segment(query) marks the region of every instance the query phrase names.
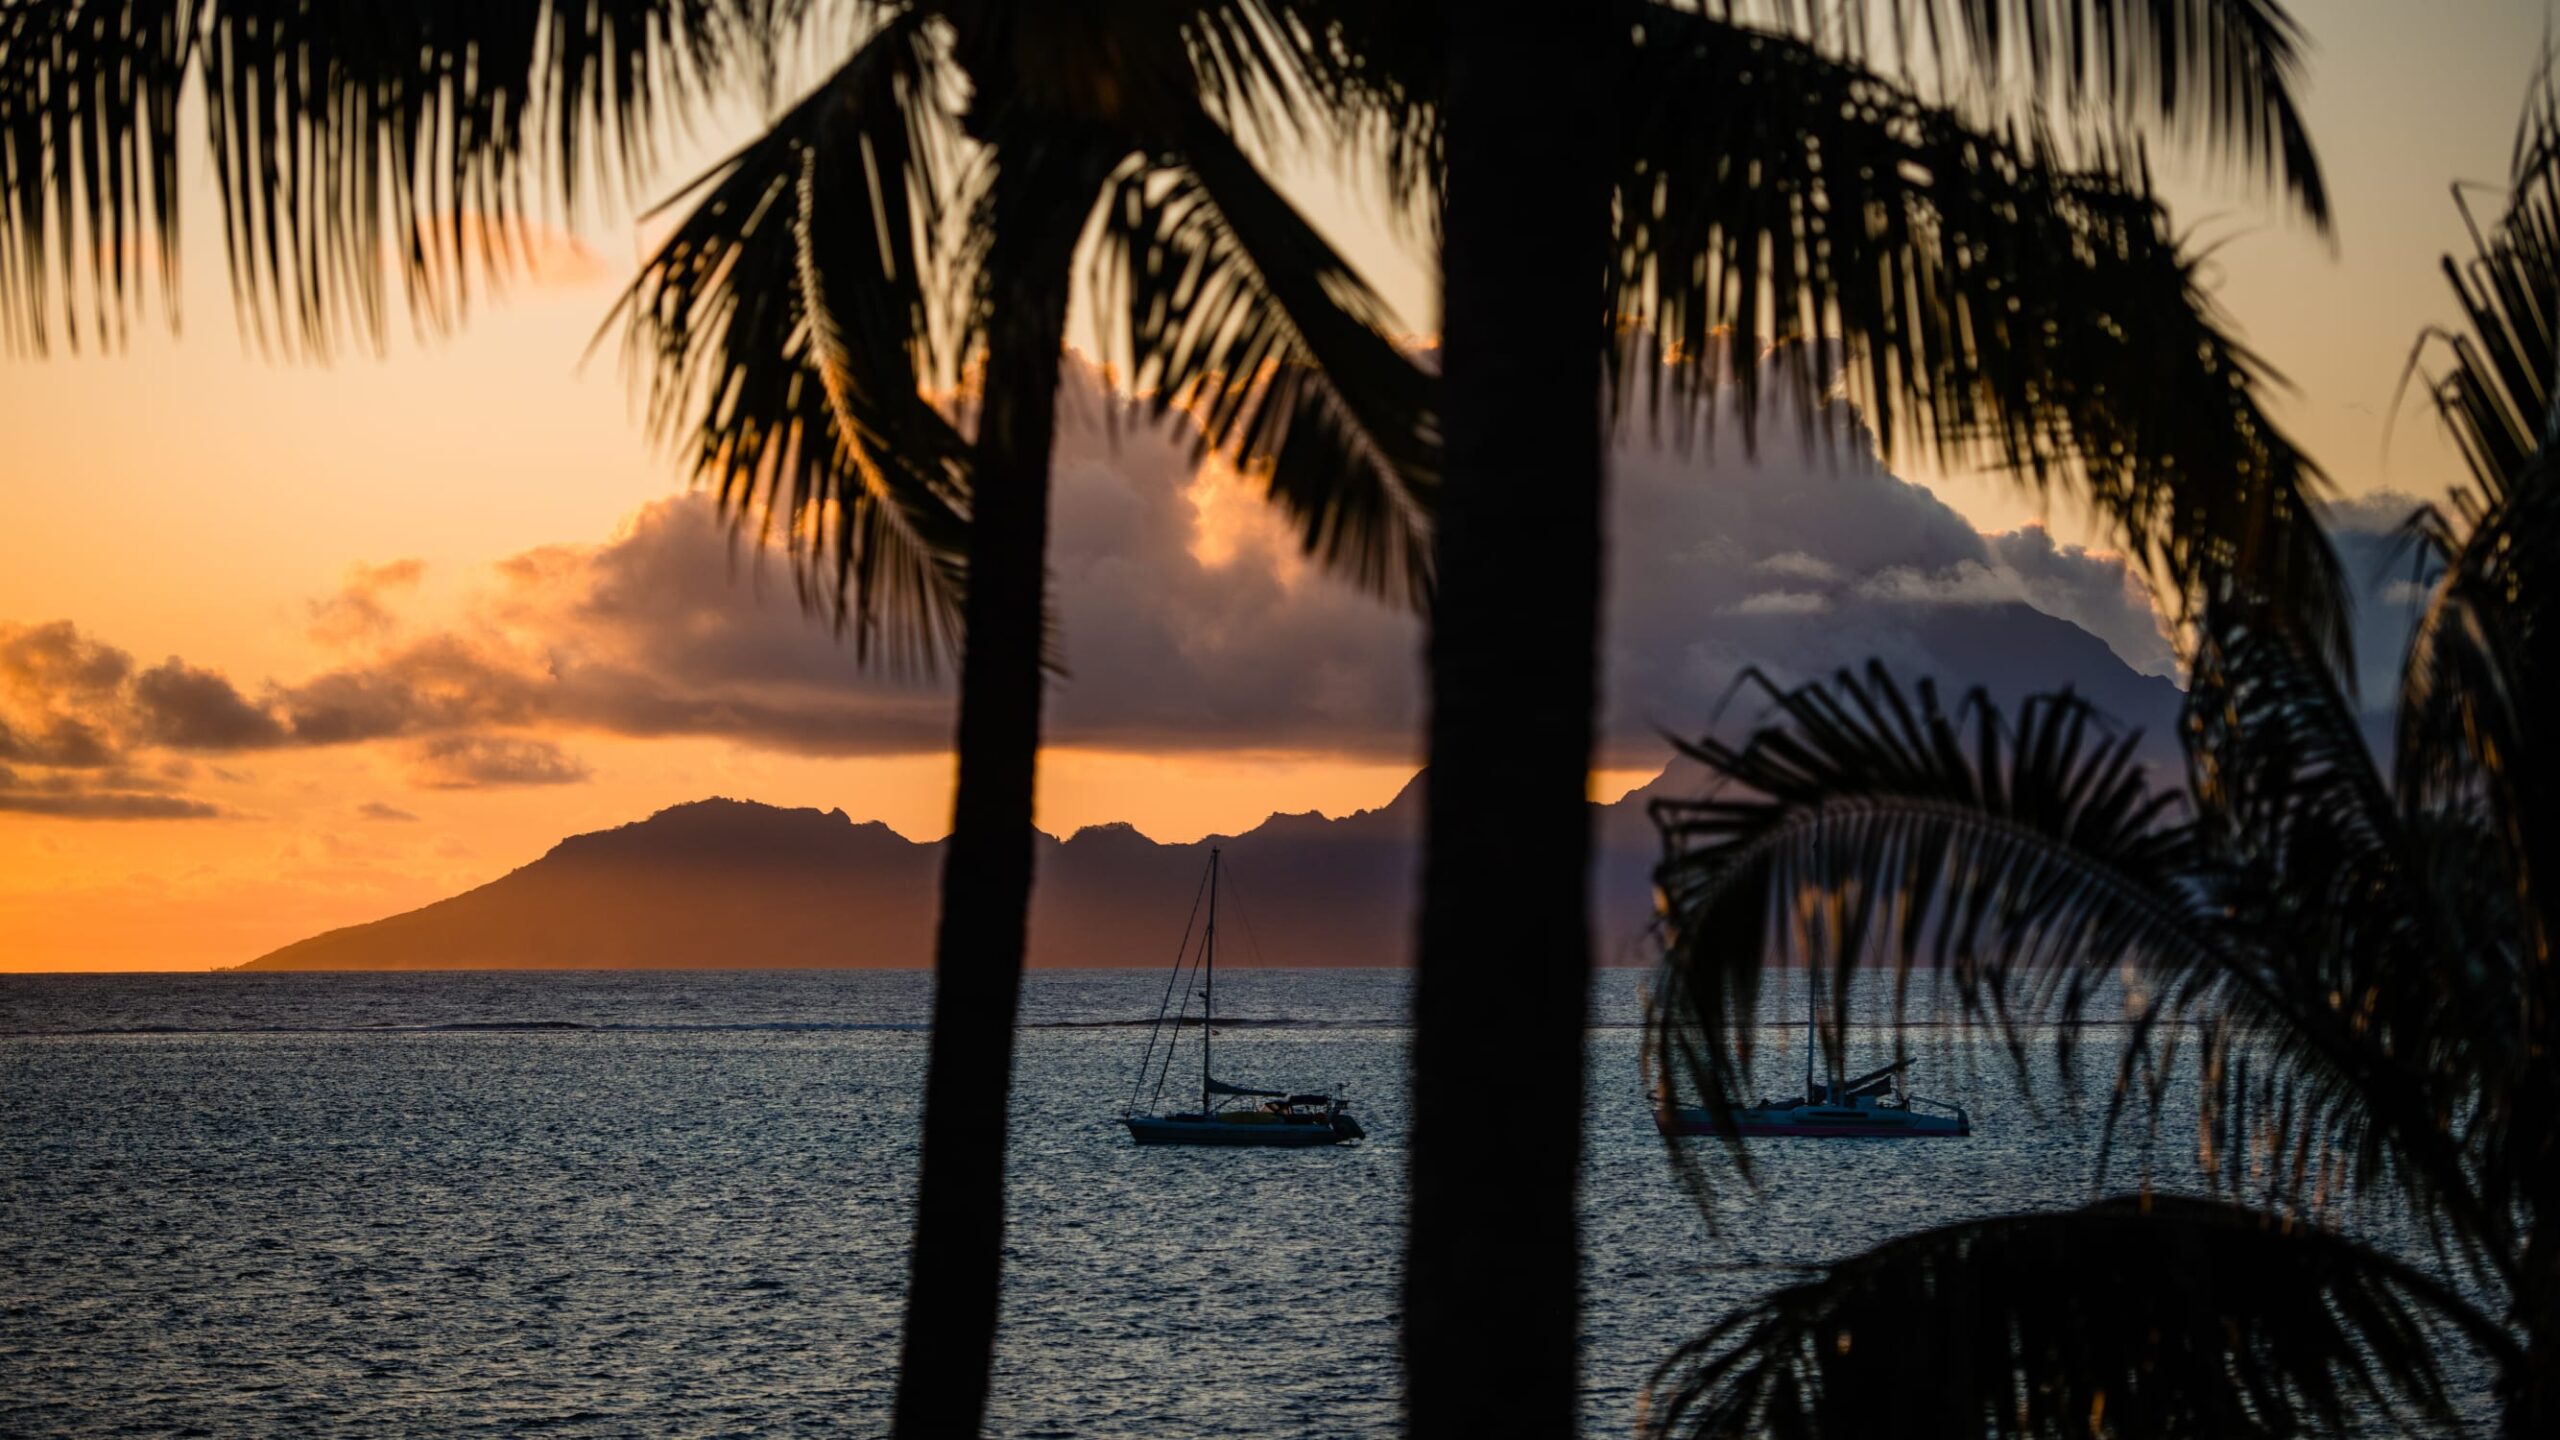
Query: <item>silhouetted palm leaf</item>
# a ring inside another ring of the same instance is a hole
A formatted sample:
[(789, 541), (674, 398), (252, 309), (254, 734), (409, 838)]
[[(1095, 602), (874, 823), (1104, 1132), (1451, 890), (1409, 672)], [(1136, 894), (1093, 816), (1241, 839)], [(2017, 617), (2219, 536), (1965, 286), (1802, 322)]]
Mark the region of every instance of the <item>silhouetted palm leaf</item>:
[(1803, 964), (1832, 971), (1832, 1014), (1824, 1041), (1836, 1048), (1860, 965), (1887, 960), (1895, 989), (1913, 966), (1926, 966), (1953, 983), (1966, 1012), (1996, 1019), (2024, 1067), (2015, 1026), (2025, 1020), (2077, 1015), (2123, 961), (2138, 957), (2162, 967), (2166, 985), (2209, 970), (2217, 938), (2197, 887), (2188, 829), (2174, 821), (2177, 798), (2147, 786), (2132, 734), (2112, 734), (2089, 706), (2068, 694), (2028, 700), (2013, 731), (1978, 690), (1950, 716), (1925, 680), (1910, 698), (1877, 666), (1864, 682), (1848, 675), (1782, 693), (1755, 672), (1743, 683), (1771, 699), (1784, 723), (1761, 727), (1739, 750), (1709, 737), (1682, 748), (1723, 780), (1706, 798), (1653, 803), (1667, 852), (1656, 876), (1667, 928), (1666, 958), (1651, 1018), (1650, 1056), (1660, 1082), (1723, 1122), (1747, 1103), (1763, 965)]
[[(2471, 487), (2412, 523), (2443, 569), (2411, 645), (2389, 785), (2324, 644), (2293, 607), (2241, 582), (2209, 593), (2195, 625), (2184, 723), (2193, 819), (2150, 838), (2178, 846), (2156, 889), (2184, 904), (2180, 925), (2096, 927), (2107, 906), (2084, 843), (2021, 831), (1999, 865), (1959, 830), (2014, 811), (2034, 752), (2074, 753), (2029, 712), (2012, 735), (1985, 711), (1969, 733), (1924, 702), (1915, 718), (1883, 679), (1784, 696), (1782, 724), (1736, 749), (1709, 741), (1691, 751), (1751, 795), (1666, 807), (1665, 899), (1675, 935), (1653, 1050), (1668, 1082), (1729, 1098), (1750, 1055), (1750, 964), (1791, 955), (1835, 966), (1874, 957), (1943, 964), (1968, 1008), (2069, 1017), (2092, 992), (2056, 978), (2036, 989), (1999, 978), (2142, 960), (2146, 1005), (2129, 1032), (2110, 1124), (2138, 1080), (2158, 1106), (2178, 1031), (2193, 1033), (2201, 1160), (2213, 1185), (2296, 1218), (2348, 1199), (2388, 1193), (2495, 1298), (2521, 1344), (2468, 1319), (2461, 1325), (2500, 1368), (2508, 1433), (2542, 1434), (2560, 1398), (2560, 1287), (2548, 1277), (2552, 1213), (2555, 980), (2544, 878), (2560, 872), (2534, 702), (2553, 671), (2550, 557), (2560, 553), (2560, 490), (2552, 483), (2554, 334), (2560, 334), (2560, 114), (2547, 89), (2526, 118), (2510, 205), (2453, 275), (2470, 331), (2440, 340), (2453, 363), (2432, 389), (2473, 470)], [(1852, 1375), (1769, 1360), (1800, 1339), (1775, 1300), (1752, 1338), (1731, 1327), (1688, 1353), (1682, 1386), (1691, 1405), (1773, 1402), (1779, 1426), (1841, 1407)], [(2253, 1392), (2247, 1425), (2336, 1424), (2334, 1410)], [(2248, 1313), (2240, 1299), (2190, 1295), (2162, 1302), (2200, 1316)], [(2213, 1398), (2211, 1375), (2156, 1371), (2175, 1391)], [(2225, 1423), (2193, 1410), (2167, 1413), (2172, 1430)], [(1858, 973), (1836, 969), (1835, 1027)], [(2102, 795), (2063, 767), (2055, 794)], [(1923, 823), (1915, 795), (1964, 817)], [(2354, 1343), (2387, 1368), (2388, 1345), (2368, 1332)], [(2376, 1372), (2394, 1388), (2425, 1396), (2417, 1377)], [(2328, 1334), (2304, 1311), (2281, 1334)], [(1812, 922), (1775, 926), (1781, 906)], [(2085, 1394), (2051, 1416), (2066, 1426)]]
[[(1618, 176), (1617, 310), (1638, 323), (1628, 363), (1657, 386), (1666, 378), (1691, 406), (1731, 383), (1749, 428), (1765, 372), (1783, 378), (1809, 425), (1837, 381), (1865, 414), (1888, 452), (1915, 443), (1943, 463), (2003, 465), (2040, 489), (2072, 488), (2104, 515), (2166, 593), (2188, 605), (2236, 586), (2283, 597), (2301, 625), (2344, 664), (2347, 599), (2336, 561), (2306, 510), (2322, 478), (2261, 409), (2266, 367), (2230, 337), (2137, 168), (2101, 147), (2077, 170), (2037, 131), (1987, 130), (1810, 45), (1693, 16), (1649, 14), (1628, 90), (1635, 98)], [(1660, 367), (1652, 341), (1668, 345), (1682, 363)]]
[(103, 341), (120, 339), (148, 276), (173, 303), (181, 212), (180, 105), (203, 104), (237, 308), (259, 336), (285, 349), (325, 354), (344, 334), (379, 335), (390, 319), (385, 282), (396, 275), (414, 315), (430, 324), (455, 319), (467, 300), (473, 270), (502, 275), (520, 256), (527, 221), (577, 210), (589, 178), (627, 182), (651, 160), (664, 120), (685, 113), (710, 86), (763, 54), (766, 29), (806, 8), (797, 0), (546, 0), (484, 5), (388, 0), (352, 5), (300, 0), (20, 0), (0, 9), (0, 289), (0, 333), (14, 349), (44, 350), (56, 299), (65, 340), (78, 344), (84, 307)]
[(1230, 450), (1242, 466), (1267, 470), (1268, 495), (1298, 521), (1303, 546), (1369, 589), (1424, 602), (1430, 589), (1429, 516), (1438, 479), (1435, 378), (1394, 347), (1388, 308), (1258, 171), (1214, 120), (1204, 114), (1183, 131), (1178, 168), (1138, 167), (1124, 178), (1107, 209), (1106, 241), (1117, 259), (1104, 288), (1126, 300), (1135, 384), (1159, 412), (1181, 406), (1198, 422), (1204, 448)]
[[(2436, 872), (2448, 911), (2461, 917), (2463, 972), (2487, 1008), (2470, 1071), (2478, 1112), (2471, 1148), (2488, 1205), (2528, 1202), (2547, 1225), (2551, 1206), (2534, 1177), (2560, 1172), (2560, 1143), (2548, 1121), (2548, 1096), (2560, 1092), (2560, 1057), (2539, 1027), (2560, 1011), (2560, 965), (2554, 965), (2553, 877), (2560, 874), (2560, 781), (2545, 753), (2539, 699), (2560, 675), (2560, 622), (2554, 601), (2560, 538), (2560, 411), (2553, 383), (2560, 323), (2560, 91), (2547, 66), (2518, 131), (2506, 208), (2490, 226), (2473, 225), (2474, 251), (2467, 263), (2446, 262), (2466, 329), (2431, 335), (2453, 363), (2432, 385), (2438, 412), (2459, 444), (2472, 472), (2445, 507), (2423, 510), (2411, 526), (2440, 568), (2406, 654), (2394, 746), (2396, 796), (2411, 825), (2447, 837)], [(2560, 1346), (2560, 1283), (2536, 1278), (2525, 1308), (2547, 1344)], [(2560, 1379), (2553, 1380), (2544, 1404), (2560, 1408)]]
[[(2312, 222), (2325, 226), (2330, 212), (2324, 182), (2294, 95), (2301, 69), (2302, 31), (2272, 0), (1696, 0), (1623, 4), (1631, 43), (1694, 34), (1702, 23), (1791, 45), (1916, 89), (1925, 77), (1932, 102), (1980, 113), (2063, 110), (2105, 144), (2126, 123), (2146, 120), (2205, 153), (2218, 153), (2286, 191)], [(1351, 128), (1381, 157), (1390, 193), (1436, 220), (1444, 46), (1430, 7), (1296, 0), (1286, 7), (1305, 30), (1332, 44), (1328, 73)], [(1625, 94), (1648, 93), (1631, 81)]]
[[(2552, 474), (2560, 424), (2553, 388), (2560, 333), (2560, 88), (2546, 75), (2519, 131), (2507, 209), (2485, 232), (2474, 225), (2475, 251), (2467, 264), (2444, 266), (2464, 312), (2465, 330), (2434, 335), (2454, 363), (2432, 383), (2437, 409), (2470, 464), (2470, 486), (2454, 491), (2448, 511), (2424, 511), (2415, 524), (2442, 569), (2411, 643), (2400, 706), (2396, 754), (2400, 795), (2413, 810), (2456, 814), (2478, 807), (2511, 841), (2509, 857), (2524, 872), (2560, 863), (2547, 818), (2560, 792), (2533, 745), (2531, 697), (2555, 674), (2552, 559), (2560, 542), (2560, 482)], [(2520, 919), (2541, 928), (2545, 938), (2526, 948), (2548, 952), (2549, 921), (2514, 872)]]
[(2264, 1436), (2353, 1433), (2380, 1424), (2454, 1431), (2460, 1424), (2436, 1347), (2450, 1334), (2506, 1358), (2513, 1343), (2456, 1294), (2405, 1264), (2334, 1234), (2213, 1202), (2130, 1196), (2071, 1211), (1966, 1222), (1889, 1241), (1734, 1314), (1682, 1349), (1653, 1378), (1644, 1433), (1688, 1437), (2086, 1436)]
[(2288, 1207), (2395, 1183), (2420, 1216), (2456, 1219), (2448, 1238), (2493, 1262), (2513, 1240), (2503, 1206), (2479, 1204), (2461, 1141), (2485, 1139), (2483, 1063), (2507, 1043), (2501, 1020), (2513, 988), (2447, 967), (2449, 954), (2494, 969), (2501, 951), (2463, 873), (2472, 868), (2477, 837), (2460, 829), (2408, 822), (2395, 806), (2338, 681), (2276, 614), (2225, 604), (2197, 632), (2185, 724), (2199, 853), (2211, 858), (2211, 889), (2232, 982), (2177, 1008), (2178, 1016), (2207, 1026), (2198, 1072), (2205, 1107), (2203, 1159), (2222, 1184)]
[(937, 364), (928, 284), (940, 272), (927, 245), (937, 228), (954, 137), (941, 104), (930, 36), (916, 17), (897, 17), (869, 39), (846, 64), (760, 138), (695, 185), (695, 206), (645, 267), (620, 306), (626, 362), (647, 386), (651, 427), (689, 451), (689, 468), (731, 514), (782, 538), (799, 562), (804, 600), (830, 608), (866, 653), (877, 642), (893, 660), (927, 662), (956, 639), (968, 443), (919, 391)]
[(2125, 120), (2144, 119), (2285, 189), (2313, 221), (2327, 223), (2326, 190), (2293, 91), (2300, 79), (2303, 32), (2276, 0), (1901, 0), (1853, 0), (1839, 7), (1796, 0), (1708, 0), (1701, 8), (1729, 19), (1764, 25), (1894, 74), (1932, 73), (1942, 97), (2000, 103), (2014, 89), (2067, 111), (2094, 107)]
[(2485, 505), (2496, 502), (2549, 441), (2555, 371), (2555, 313), (2560, 311), (2560, 85), (2546, 74), (2529, 104), (2515, 141), (2506, 211), (2484, 232), (2456, 186), (2456, 200), (2474, 237), (2474, 252), (2466, 262), (2447, 256), (2442, 266), (2463, 314), (2463, 330), (2429, 330), (2411, 364), (2414, 374), (2430, 342), (2442, 345), (2453, 366), (2430, 382), (2439, 413), (2462, 449), (2476, 492), (2458, 498), (2466, 517), (2476, 521)]

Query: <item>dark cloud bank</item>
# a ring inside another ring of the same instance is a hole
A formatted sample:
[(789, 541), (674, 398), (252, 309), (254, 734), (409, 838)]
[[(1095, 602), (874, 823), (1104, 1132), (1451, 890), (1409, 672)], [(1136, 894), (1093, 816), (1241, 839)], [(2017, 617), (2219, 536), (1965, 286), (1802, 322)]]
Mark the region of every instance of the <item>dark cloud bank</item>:
[[(389, 747), (422, 789), (574, 783), (590, 772), (568, 747), (577, 734), (708, 737), (818, 757), (936, 752), (950, 743), (947, 680), (863, 674), (825, 626), (803, 618), (781, 563), (732, 542), (705, 501), (688, 496), (651, 503), (606, 543), (547, 547), (508, 559), (459, 623), (421, 630), (403, 623), (398, 602), (419, 577), (414, 561), (357, 570), (342, 593), (312, 606), (312, 631), (341, 661), (301, 680), (250, 685), (175, 657), (149, 668), (67, 624), (0, 625), (0, 809), (121, 817), (212, 815), (178, 785), (185, 758), (358, 743)], [(1667, 752), (1660, 733), (1702, 730), (1748, 666), (1787, 684), (1880, 657), (1901, 674), (2014, 697), (2071, 684), (2119, 719), (2163, 734), (2175, 702), (2172, 651), (2141, 588), (2118, 557), (2055, 544), (2041, 528), (1984, 537), (1923, 487), (1899, 480), (1853, 446), (1810, 456), (1784, 426), (1747, 462), (1729, 426), (1717, 447), (1685, 454), (1636, 438), (1621, 444), (1615, 468), (1605, 743), (1610, 764), (1651, 765)], [(1058, 464), (1053, 566), (1068, 674), (1053, 694), (1052, 742), (1124, 750), (1288, 750), (1413, 759), (1420, 711), (1418, 622), (1302, 566), (1257, 523), (1208, 561), (1185, 435), (1100, 420), (1098, 393), (1083, 379)], [(2369, 559), (2362, 529), (2345, 540), (2352, 563)], [(1212, 509), (1231, 530), (1239, 499)]]

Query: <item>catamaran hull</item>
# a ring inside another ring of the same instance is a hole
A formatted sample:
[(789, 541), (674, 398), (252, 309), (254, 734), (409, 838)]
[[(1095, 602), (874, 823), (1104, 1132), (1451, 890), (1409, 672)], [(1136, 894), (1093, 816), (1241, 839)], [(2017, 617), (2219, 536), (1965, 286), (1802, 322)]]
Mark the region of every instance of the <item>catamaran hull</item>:
[[(1910, 1113), (1890, 1115), (1859, 1113), (1854, 1115), (1826, 1114), (1820, 1108), (1772, 1110), (1748, 1109), (1735, 1112), (1736, 1130), (1745, 1137), (1895, 1138), (1962, 1138), (1970, 1135), (1968, 1116)], [(1705, 1136), (1719, 1133), (1710, 1115), (1704, 1108), (1681, 1108), (1657, 1116), (1658, 1129), (1665, 1135)]]
[(1130, 1116), (1123, 1119), (1136, 1143), (1146, 1145), (1252, 1146), (1298, 1148), (1342, 1143), (1363, 1138), (1363, 1130), (1345, 1115), (1331, 1124), (1239, 1123), (1160, 1116)]

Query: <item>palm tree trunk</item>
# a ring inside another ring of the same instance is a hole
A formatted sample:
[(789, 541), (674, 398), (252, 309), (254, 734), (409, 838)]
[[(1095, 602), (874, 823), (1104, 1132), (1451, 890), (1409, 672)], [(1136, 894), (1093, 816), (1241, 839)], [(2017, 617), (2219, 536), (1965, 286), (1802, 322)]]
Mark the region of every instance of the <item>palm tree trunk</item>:
[(1444, 276), (1446, 490), (1438, 521), (1424, 886), (1416, 998), (1405, 1352), (1410, 1433), (1417, 1438), (1572, 1435), (1578, 1402), (1578, 1181), (1589, 948), (1587, 783), (1592, 740), (1601, 570), (1603, 274), (1609, 221), (1591, 117), (1601, 112), (1606, 7), (1476, 1), (1451, 6)]
[(998, 147), (997, 233), (988, 263), (991, 311), (977, 442), (958, 721), (958, 781), (942, 884), (935, 959), (936, 978), (914, 1238), (893, 1434), (903, 1440), (962, 1440), (979, 1434), (986, 1408), (1000, 1293), (1009, 1086), (1033, 869), (1033, 811), (1042, 691), (1045, 553), (1056, 401), (1073, 250), (1083, 214), (1040, 215), (1043, 146)]

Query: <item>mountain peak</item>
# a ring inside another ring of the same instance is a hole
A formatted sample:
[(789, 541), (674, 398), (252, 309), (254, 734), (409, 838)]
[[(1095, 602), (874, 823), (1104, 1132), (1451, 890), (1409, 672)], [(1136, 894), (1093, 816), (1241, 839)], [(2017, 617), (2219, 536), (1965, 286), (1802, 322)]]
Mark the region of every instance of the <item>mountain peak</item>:
[[(663, 808), (643, 820), (566, 838), (541, 858), (479, 888), (404, 914), (315, 936), (253, 960), (244, 969), (294, 969), (926, 967), (931, 961), (943, 845), (910, 842), (879, 822), (853, 822), (843, 809), (788, 808), (720, 795)], [(1371, 967), (1406, 963), (1413, 926), (1419, 793), (1411, 785), (1393, 804), (1331, 820), (1317, 811), (1277, 814), (1241, 836), (1163, 845), (1123, 821), (1089, 826), (1042, 850), (1033, 900), (1030, 963), (1040, 966), (1152, 966), (1177, 937), (1200, 885), (1205, 843), (1223, 848), (1267, 964)], [(1604, 931), (1642, 927), (1649, 913), (1648, 849), (1620, 856), (1604, 847), (1599, 878)]]
[(1120, 844), (1150, 847), (1156, 847), (1158, 843), (1138, 830), (1132, 823), (1124, 821), (1112, 821), (1087, 825), (1079, 828), (1066, 838), (1065, 844)]

